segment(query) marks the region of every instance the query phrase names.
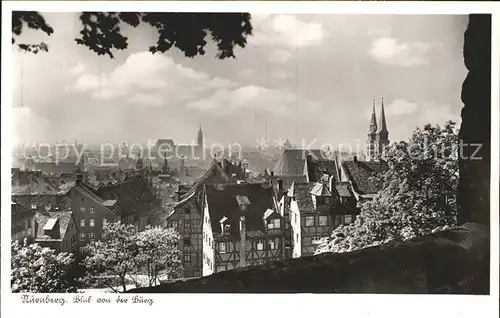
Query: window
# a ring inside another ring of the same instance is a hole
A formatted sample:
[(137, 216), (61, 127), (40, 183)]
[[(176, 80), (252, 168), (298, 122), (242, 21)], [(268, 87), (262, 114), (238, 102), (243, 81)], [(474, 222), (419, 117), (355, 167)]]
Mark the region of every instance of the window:
[(269, 239), (268, 244), (270, 250), (274, 250), (276, 246), (275, 247), (275, 242), (274, 240), (270, 240)]
[(274, 224), (274, 228), (279, 229), (281, 225), (280, 219), (275, 219), (273, 220)]
[(190, 208), (186, 208), (184, 209), (185, 213), (185, 214), (189, 214), (190, 212)]
[(327, 205), (330, 204), (330, 198), (329, 197), (325, 197), (324, 199), (324, 203)]
[(222, 272), (227, 270), (227, 266), (225, 265), (218, 265), (216, 269), (217, 274), (218, 272)]
[(219, 253), (221, 253), (222, 254), (227, 252), (226, 246), (227, 248), (226, 242), (220, 242), (219, 244), (218, 242), (218, 247)]
[(89, 221), (90, 225), (90, 227), (94, 227), (95, 225), (95, 220), (94, 219), (90, 219)]
[(85, 213), (86, 211), (85, 207), (80, 207), (80, 212)]
[(257, 240), (257, 249), (258, 251), (262, 251), (263, 249), (263, 241), (259, 240), (258, 242)]
[(90, 209), (89, 207), (89, 212), (91, 213), (95, 213), (95, 207), (91, 207)]
[(80, 240), (83, 241), (87, 238), (86, 237), (85, 233), (80, 233)]
[(31, 209), (35, 210), (36, 208), (37, 210), (37, 203), (32, 203), (31, 205)]
[(299, 240), (299, 234), (296, 234), (296, 242), (300, 241)]
[(261, 265), (265, 263), (264, 262), (263, 260), (257, 260), (256, 263), (257, 265)]
[(314, 226), (314, 216), (306, 216), (305, 219), (305, 225), (306, 227), (310, 227)]
[(188, 229), (189, 231), (191, 224), (186, 221), (184, 223), (184, 227), (187, 231)]
[(268, 229), (279, 229), (280, 227), (280, 219), (273, 219), (269, 221), (268, 225)]
[(191, 254), (184, 254), (183, 260), (185, 261), (183, 262), (190, 262), (191, 260)]
[(85, 254), (85, 248), (84, 247), (80, 247), (79, 251), (80, 249), (80, 254)]
[(173, 228), (178, 228), (179, 223), (178, 222), (177, 220), (173, 220), (175, 221), (171, 221), (173, 222), (171, 223)]
[(105, 218), (104, 217), (102, 221), (103, 227), (107, 225), (108, 223), (107, 219)]
[(80, 227), (85, 227), (85, 219), (81, 219), (80, 223)]
[(89, 233), (89, 238), (90, 240), (94, 240), (95, 238), (95, 234), (93, 233)]
[(322, 226), (327, 226), (328, 224), (328, 216), (319, 216), (319, 225)]
[(321, 237), (312, 237), (311, 239), (311, 243), (314, 244), (319, 244), (321, 240)]
[(84, 197), (81, 197), (81, 202), (84, 202)]
[(183, 242), (184, 240), (184, 246), (191, 246), (191, 242), (190, 238), (184, 238)]
[(350, 215), (345, 215), (344, 218), (344, 224), (348, 224), (352, 223), (352, 216)]

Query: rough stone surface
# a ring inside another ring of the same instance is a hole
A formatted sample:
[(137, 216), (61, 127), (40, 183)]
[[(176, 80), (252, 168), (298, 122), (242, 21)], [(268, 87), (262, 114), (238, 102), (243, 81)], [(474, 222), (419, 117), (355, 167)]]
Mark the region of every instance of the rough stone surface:
[[(491, 121), (490, 77), (491, 71), (491, 15), (471, 15), (464, 43), (464, 61), (469, 72), (462, 87), (462, 99), (464, 104), (460, 137), (467, 144), (481, 144), (481, 149), (474, 155), (482, 160), (460, 159), (460, 179), (458, 197), (460, 227), (411, 240), (403, 243), (389, 244), (349, 253), (321, 255), (275, 262), (265, 265), (224, 272), (203, 278), (153, 287), (130, 290), (129, 293), (432, 293), (489, 294), (489, 271), (490, 265), (489, 244), (490, 204), (489, 200)], [(463, 156), (469, 159), (476, 150), (475, 146), (464, 147)]]
[(462, 87), (462, 100), (464, 104), (462, 111), (462, 122), (459, 135), (465, 145), (463, 149), (461, 159), (459, 163), (460, 177), (458, 194), (459, 216), (459, 224), (473, 222), (490, 225), (490, 192), (491, 136), (491, 23), (491, 15), (479, 15), (470, 15), (469, 24), (464, 36), (464, 64), (469, 71)]

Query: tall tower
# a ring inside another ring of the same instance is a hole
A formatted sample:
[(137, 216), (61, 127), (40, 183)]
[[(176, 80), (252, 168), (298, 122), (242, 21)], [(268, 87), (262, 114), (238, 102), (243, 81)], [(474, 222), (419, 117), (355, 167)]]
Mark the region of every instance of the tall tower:
[(375, 107), (375, 99), (373, 99), (373, 106), (371, 118), (368, 132), (368, 136), (366, 144), (366, 148), (368, 160), (372, 160), (375, 157), (377, 149), (376, 143), (377, 137), (377, 125)]
[(377, 151), (381, 155), (389, 144), (389, 133), (387, 127), (386, 119), (385, 117), (384, 102), (382, 97), (381, 102), (381, 111), (380, 115), (379, 124), (376, 137), (377, 145), (378, 148)]
[(197, 145), (201, 147), (203, 146), (203, 134), (201, 124), (200, 122), (199, 132), (198, 130), (197, 139)]

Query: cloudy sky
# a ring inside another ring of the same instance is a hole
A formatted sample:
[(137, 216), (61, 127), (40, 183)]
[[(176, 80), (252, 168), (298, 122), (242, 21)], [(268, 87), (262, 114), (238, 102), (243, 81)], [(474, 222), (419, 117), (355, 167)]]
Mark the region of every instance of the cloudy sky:
[(325, 15), (258, 15), (252, 17), (254, 32), (247, 48), (236, 50), (237, 60), (216, 60), (214, 46), (209, 47), (205, 56), (187, 59), (176, 48), (162, 55), (148, 53), (147, 48), (155, 42), (155, 31), (147, 27), (132, 28), (124, 27), (123, 31), (129, 38), (129, 50), (115, 53), (115, 59), (96, 55), (73, 41), (81, 27), (77, 13), (44, 13), (46, 20), (56, 30), (51, 37), (34, 31), (27, 31), (17, 40), (29, 42), (45, 41), (49, 46), (49, 52), (36, 55), (14, 52), (14, 142), (45, 142), (82, 140), (87, 143), (112, 142), (145, 142), (149, 139), (172, 138), (178, 143), (189, 143), (194, 138), (201, 121), (207, 142), (229, 143), (237, 141), (252, 146), (267, 131), (271, 141), (281, 136), (299, 145), (303, 137), (309, 143), (316, 139), (318, 143), (355, 143), (366, 139), (373, 98), (377, 100), (377, 113), (383, 96), (391, 140), (406, 139), (415, 127), (428, 123), (442, 124), (449, 119), (458, 120), (462, 104), (460, 98), (461, 85), (466, 73), (462, 57), (463, 34), (467, 23), (467, 16)]

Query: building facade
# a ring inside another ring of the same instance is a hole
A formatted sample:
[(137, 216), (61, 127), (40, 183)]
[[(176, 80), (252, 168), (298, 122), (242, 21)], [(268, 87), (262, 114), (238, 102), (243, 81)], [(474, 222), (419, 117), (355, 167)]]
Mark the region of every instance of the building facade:
[(72, 211), (47, 211), (45, 212), (37, 212), (35, 217), (36, 221), (37, 232), (35, 242), (36, 243), (43, 247), (47, 247), (53, 249), (58, 253), (63, 252), (71, 253), (75, 255), (79, 255), (78, 246), (78, 230)]
[(202, 268), (203, 242), (202, 237), (203, 233), (202, 228), (202, 219), (204, 199), (203, 188), (204, 184), (212, 184), (227, 183), (231, 182), (231, 178), (227, 175), (222, 166), (219, 162), (213, 160), (212, 164), (206, 172), (190, 187), (179, 185), (178, 192), (178, 202), (174, 205), (166, 219), (166, 226), (175, 228), (180, 236), (179, 243), (179, 247), (182, 253), (183, 278), (201, 277), (202, 273)]
[(263, 264), (270, 261), (285, 259), (285, 242), (284, 221), (277, 204), (272, 186), (267, 183), (239, 184), (225, 184), (205, 185), (205, 200), (203, 216), (203, 276), (209, 275), (237, 268)]

